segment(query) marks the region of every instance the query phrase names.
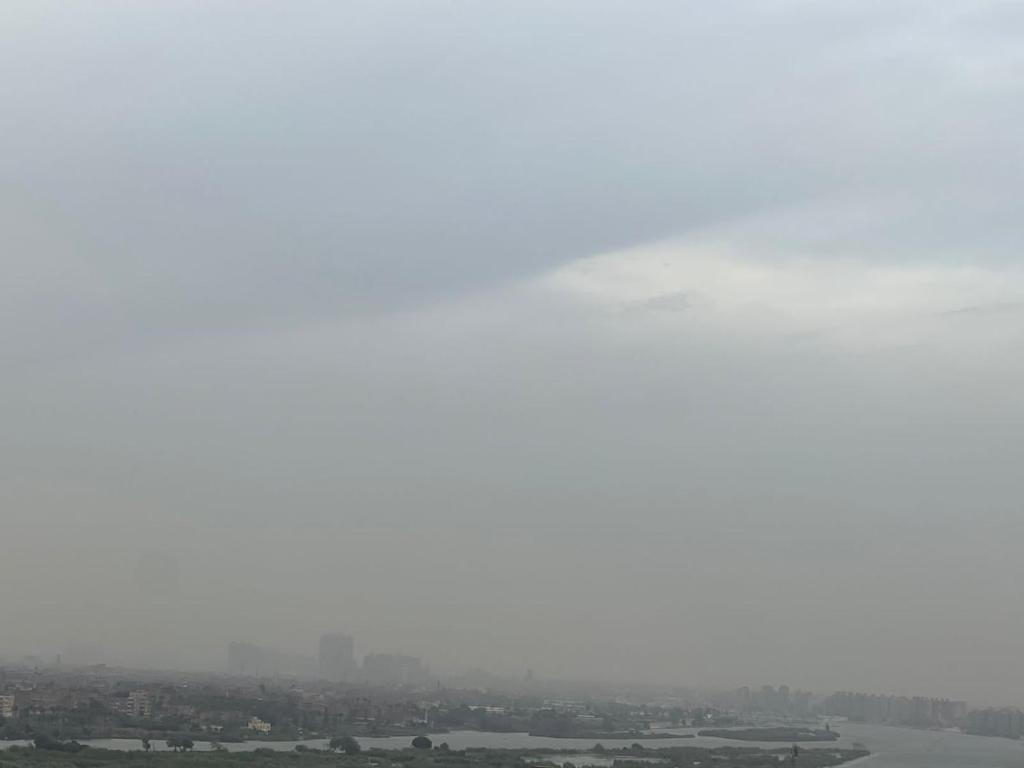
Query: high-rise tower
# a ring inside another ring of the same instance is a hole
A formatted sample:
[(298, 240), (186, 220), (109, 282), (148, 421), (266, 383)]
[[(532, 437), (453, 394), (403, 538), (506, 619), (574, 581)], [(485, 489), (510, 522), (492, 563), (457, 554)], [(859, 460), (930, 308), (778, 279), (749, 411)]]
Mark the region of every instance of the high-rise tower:
[(319, 646), (319, 677), (335, 682), (350, 680), (355, 677), (356, 667), (353, 638), (349, 635), (337, 633), (321, 635)]

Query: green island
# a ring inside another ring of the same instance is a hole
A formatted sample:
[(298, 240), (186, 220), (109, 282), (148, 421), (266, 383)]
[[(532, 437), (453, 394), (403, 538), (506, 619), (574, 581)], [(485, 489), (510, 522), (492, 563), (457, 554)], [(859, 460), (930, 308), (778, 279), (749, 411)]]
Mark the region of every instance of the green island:
[(261, 748), (251, 751), (191, 751), (190, 743), (175, 751), (111, 750), (51, 740), (38, 747), (13, 747), (0, 751), (0, 768), (100, 768), (105, 765), (120, 768), (302, 768), (582, 768), (595, 762), (615, 768), (671, 768), (676, 766), (713, 765), (717, 768), (777, 768), (782, 761), (803, 768), (827, 768), (869, 755), (865, 749), (820, 748), (801, 750), (795, 759), (790, 748), (722, 747), (712, 748), (686, 747), (648, 748), (637, 745), (625, 748), (605, 748), (598, 744), (589, 750), (526, 749), (481, 749), (451, 750), (444, 744), (435, 747), (427, 740), (419, 741), (419, 747), (400, 750), (361, 749), (354, 741), (345, 743), (338, 751), (301, 747), (289, 752)]
[(839, 738), (839, 733), (830, 729), (820, 729), (785, 727), (766, 727), (762, 728), (730, 729), (707, 729), (699, 731), (698, 735), (728, 739), (750, 741), (803, 742), (810, 741), (823, 742), (834, 741)]

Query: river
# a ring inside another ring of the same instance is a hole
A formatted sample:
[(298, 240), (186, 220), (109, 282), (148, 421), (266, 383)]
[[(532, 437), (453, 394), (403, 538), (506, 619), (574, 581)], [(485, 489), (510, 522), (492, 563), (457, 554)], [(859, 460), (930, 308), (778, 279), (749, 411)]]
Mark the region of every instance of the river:
[[(825, 744), (806, 742), (804, 748), (835, 746), (850, 747), (859, 741), (873, 753), (864, 762), (864, 768), (1021, 768), (1024, 764), (1024, 742), (992, 737), (975, 736), (946, 731), (934, 731), (863, 724), (843, 723), (836, 726), (842, 737), (836, 741)], [(530, 736), (524, 733), (498, 733), (474, 731), (455, 731), (430, 736), (436, 745), (446, 741), (454, 750), (477, 747), (526, 749), (535, 748), (587, 750), (596, 742), (592, 739), (562, 739)], [(648, 740), (641, 742), (648, 748), (675, 746), (719, 747), (724, 746), (759, 746), (767, 748), (786, 747), (787, 743), (738, 741), (709, 737)], [(291, 751), (300, 743), (312, 748), (326, 748), (327, 741), (322, 739), (302, 741), (251, 741), (243, 743), (224, 743), (224, 747), (231, 751), (247, 751), (262, 747), (282, 751)], [(358, 738), (364, 748), (400, 749), (410, 746), (410, 737)], [(136, 739), (99, 739), (82, 742), (94, 747), (121, 750), (140, 749), (140, 741)], [(634, 740), (602, 739), (601, 743), (608, 747), (629, 746)], [(211, 749), (210, 742), (197, 742), (194, 748), (201, 751)], [(163, 741), (154, 739), (152, 743), (155, 749), (167, 749)], [(694, 733), (694, 729), (673, 729), (674, 734)], [(0, 742), (1, 748), (27, 742)], [(583, 764), (578, 756), (574, 761)]]

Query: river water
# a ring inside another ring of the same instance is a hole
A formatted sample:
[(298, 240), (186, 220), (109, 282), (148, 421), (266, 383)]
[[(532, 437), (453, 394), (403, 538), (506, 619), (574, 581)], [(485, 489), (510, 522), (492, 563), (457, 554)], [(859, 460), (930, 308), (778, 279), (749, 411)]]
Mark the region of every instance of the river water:
[[(836, 729), (842, 734), (839, 740), (827, 744), (806, 742), (804, 748), (835, 746), (850, 747), (859, 741), (873, 753), (864, 761), (863, 768), (1024, 768), (1024, 742), (992, 737), (975, 736), (946, 731), (934, 731), (848, 723), (842, 723)], [(596, 742), (592, 739), (561, 739), (531, 736), (524, 733), (497, 733), (474, 731), (456, 731), (430, 736), (436, 745), (446, 741), (453, 750), (480, 747), (496, 748), (589, 750)], [(691, 738), (644, 740), (642, 744), (651, 749), (672, 746), (696, 746), (703, 747), (738, 746), (787, 747), (785, 742), (747, 742), (708, 737)], [(327, 740), (300, 741), (253, 741), (242, 743), (225, 743), (224, 747), (231, 751), (253, 750), (261, 747), (290, 752), (300, 743), (312, 748), (326, 748)], [(357, 739), (364, 748), (400, 749), (410, 746), (410, 736)], [(82, 742), (95, 747), (120, 750), (141, 749), (138, 739), (100, 739)], [(635, 739), (604, 739), (600, 742), (607, 747), (629, 746)], [(209, 742), (196, 742), (195, 750), (211, 749)], [(153, 749), (167, 749), (163, 741), (153, 739)], [(694, 729), (673, 729), (674, 734), (694, 733)], [(27, 742), (0, 742), (1, 748)], [(569, 759), (581, 765), (585, 762), (581, 755)], [(596, 764), (606, 761), (595, 759), (589, 762)]]

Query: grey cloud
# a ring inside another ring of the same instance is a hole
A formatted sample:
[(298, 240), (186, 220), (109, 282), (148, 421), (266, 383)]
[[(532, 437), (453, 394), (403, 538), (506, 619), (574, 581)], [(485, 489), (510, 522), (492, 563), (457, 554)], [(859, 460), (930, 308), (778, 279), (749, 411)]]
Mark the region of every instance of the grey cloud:
[[(641, 13), (617, 4), (564, 4), (555, 9), (518, 4), (440, 5), (428, 10), (388, 4), (309, 4), (304, 10), (181, 3), (159, 9), (114, 5), (83, 6), (55, 21), (48, 6), (12, 6), (5, 85), (19, 106), (8, 113), (8, 186), (31, 201), (38, 223), (91, 265), (98, 278), (117, 287), (108, 313), (86, 305), (74, 325), (108, 332), (122, 319), (148, 333), (311, 313), (330, 314), (395, 302), (409, 303), (556, 265), (570, 259), (748, 216), (759, 209), (848, 194), (917, 196), (920, 212), (908, 235), (898, 209), (872, 244), (907, 246), (934, 230), (974, 258), (1003, 253), (1020, 237), (1012, 209), (1003, 204), (1019, 172), (1015, 142), (1017, 65), (982, 28), (962, 33), (959, 26), (986, 13), (985, 5), (837, 4), (827, 13), (803, 3), (706, 7), (652, 2)], [(1009, 78), (993, 92), (967, 70), (976, 61), (987, 79)], [(967, 73), (949, 70), (947, 52), (954, 44)], [(11, 259), (39, 258), (15, 241)]]

